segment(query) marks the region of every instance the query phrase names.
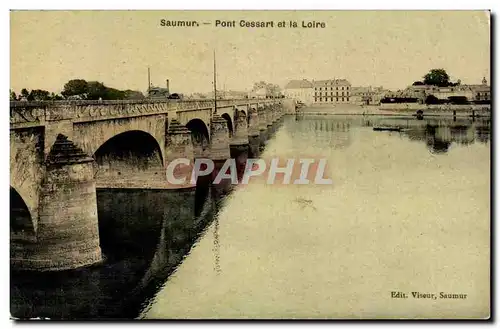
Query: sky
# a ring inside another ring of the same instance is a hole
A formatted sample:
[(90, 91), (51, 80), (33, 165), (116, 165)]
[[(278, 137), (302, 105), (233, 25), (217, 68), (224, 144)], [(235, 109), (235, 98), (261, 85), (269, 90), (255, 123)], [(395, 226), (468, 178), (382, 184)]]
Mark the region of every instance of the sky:
[[(304, 79), (315, 80), (345, 78), (354, 86), (381, 86), (391, 89), (401, 89), (422, 78), (431, 68), (444, 68), (453, 80), (461, 79), (462, 83), (480, 83), (483, 76), (490, 77), (490, 12), (480, 11), (13, 11), (10, 15), (11, 20), (10, 81), (12, 90), (18, 92), (23, 88), (60, 92), (67, 80), (79, 78), (89, 81), (99, 81), (110, 87), (145, 91), (148, 85), (147, 68), (151, 67), (152, 85), (165, 86), (165, 80), (169, 78), (171, 91), (184, 93), (207, 92), (213, 89), (213, 52), (216, 52), (218, 89), (237, 90), (251, 90), (254, 82), (265, 81), (283, 86), (291, 79)], [(241, 20), (250, 21), (274, 21), (274, 28), (248, 28), (239, 26)], [(199, 27), (161, 27), (161, 19), (172, 21), (198, 21)], [(325, 28), (301, 28), (303, 22), (324, 22)], [(236, 22), (236, 27), (215, 27), (215, 20)], [(288, 27), (290, 21), (297, 22), (298, 28)], [(279, 21), (286, 21), (286, 27), (277, 27)]]

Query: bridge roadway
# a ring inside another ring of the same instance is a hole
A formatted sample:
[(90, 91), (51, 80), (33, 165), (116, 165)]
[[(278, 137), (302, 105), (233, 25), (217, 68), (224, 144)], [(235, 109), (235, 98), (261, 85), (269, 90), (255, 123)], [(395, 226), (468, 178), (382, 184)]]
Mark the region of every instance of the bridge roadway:
[[(159, 188), (172, 190), (172, 203), (193, 203), (197, 185), (173, 186), (166, 183), (165, 169), (169, 162), (178, 157), (189, 158), (209, 157), (218, 164), (231, 157), (257, 157), (265, 142), (280, 124), (289, 101), (285, 99), (243, 99), (239, 100), (217, 100), (217, 112), (213, 100), (199, 100), (179, 101), (173, 100), (16, 102), (10, 102), (10, 188), (11, 210), (11, 266), (17, 269), (42, 271), (71, 269), (101, 262), (102, 256), (99, 239), (96, 188)], [(184, 193), (175, 193), (182, 188)]]

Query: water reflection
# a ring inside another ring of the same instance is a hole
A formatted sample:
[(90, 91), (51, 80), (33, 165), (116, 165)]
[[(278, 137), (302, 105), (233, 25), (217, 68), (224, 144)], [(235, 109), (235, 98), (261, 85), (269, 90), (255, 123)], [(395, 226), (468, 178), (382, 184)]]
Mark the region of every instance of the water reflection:
[[(442, 289), (464, 291), (472, 296), (460, 304), (466, 312), (479, 312), (488, 302), (488, 252), (489, 236), (489, 148), (474, 142), (480, 132), (483, 140), (489, 141), (487, 124), (442, 120), (393, 119), (381, 117), (304, 116), (287, 118), (282, 129), (268, 145), (262, 158), (325, 154), (331, 164), (334, 185), (325, 186), (300, 186), (252, 185), (233, 191), (224, 204), (216, 220), (178, 269), (150, 301), (141, 318), (155, 319), (184, 318), (196, 319), (205, 318), (271, 319), (280, 318), (338, 318), (400, 316), (427, 316), (437, 313), (452, 317), (456, 310), (448, 303), (430, 301), (425, 306), (408, 309), (408, 304), (395, 300), (387, 309), (389, 292), (396, 287), (405, 291)], [(376, 132), (371, 127), (389, 123), (405, 128), (402, 132)], [(445, 156), (433, 156), (426, 147), (433, 152), (447, 152)]]
[(213, 217), (213, 208), (209, 190), (200, 183), (198, 189), (175, 194), (165, 190), (113, 189), (99, 189), (97, 193), (100, 239), (105, 260), (103, 264), (80, 269), (58, 272), (38, 273), (11, 271), (11, 315), (20, 318), (41, 317), (69, 319), (110, 318), (135, 318), (145, 305), (145, 301), (152, 298), (168, 276), (188, 253), (193, 244)]
[[(227, 316), (231, 317), (272, 315), (276, 317), (321, 315), (342, 316), (354, 309), (364, 309), (363, 300), (379, 295), (381, 280), (372, 280), (388, 270), (380, 265), (393, 264), (398, 268), (412, 268), (411, 260), (425, 242), (448, 246), (461, 255), (484, 246), (462, 246), (458, 240), (451, 241), (442, 233), (463, 228), (469, 219), (474, 219), (474, 225), (483, 225), (477, 219), (487, 216), (488, 170), (488, 152), (473, 143), (487, 144), (490, 140), (490, 120), (455, 120), (348, 116), (312, 117), (288, 117), (266, 150), (267, 157), (288, 152), (296, 156), (329, 152), (334, 162), (334, 186), (321, 189), (305, 186), (276, 189), (266, 186), (255, 186), (228, 194), (225, 186), (212, 190), (206, 177), (195, 190), (175, 195), (163, 190), (98, 190), (98, 203), (101, 244), (106, 259), (103, 265), (71, 271), (37, 274), (11, 271), (11, 314), (16, 317), (87, 318), (135, 318), (139, 315), (150, 318)], [(380, 125), (404, 128), (401, 132), (375, 132), (371, 128)], [(413, 210), (407, 199), (431, 206)], [(405, 282), (424, 280), (418, 285), (425, 288), (426, 276), (407, 278)], [(454, 269), (451, 274), (444, 269), (435, 275), (451, 275), (468, 269)], [(448, 156), (431, 156), (424, 145), (433, 153), (442, 154), (457, 146)], [(421, 231), (425, 234), (412, 241), (409, 233)], [(447, 258), (438, 247), (435, 259)], [(394, 238), (388, 239), (382, 232), (393, 232)], [(436, 226), (435, 218), (449, 219)], [(468, 243), (489, 239), (465, 239)], [(246, 159), (245, 154), (235, 154), (235, 158)], [(441, 168), (453, 168), (454, 174)], [(460, 153), (466, 149), (472, 153)]]
[(457, 118), (452, 119), (432, 118), (417, 120), (414, 118), (374, 118), (376, 119), (367, 120), (362, 124), (367, 127), (377, 126), (401, 128), (401, 135), (406, 137), (410, 140), (424, 142), (427, 146), (430, 152), (439, 154), (448, 152), (453, 143), (466, 146), (476, 142), (483, 143), (489, 143), (491, 136), (491, 119), (479, 118), (480, 119)]
[(324, 147), (335, 149), (348, 147), (351, 142), (351, 136), (350, 132), (351, 124), (356, 124), (356, 119), (347, 117), (319, 117), (297, 116), (295, 122), (289, 119), (287, 120), (286, 131), (292, 139), (299, 138), (306, 143), (319, 144)]

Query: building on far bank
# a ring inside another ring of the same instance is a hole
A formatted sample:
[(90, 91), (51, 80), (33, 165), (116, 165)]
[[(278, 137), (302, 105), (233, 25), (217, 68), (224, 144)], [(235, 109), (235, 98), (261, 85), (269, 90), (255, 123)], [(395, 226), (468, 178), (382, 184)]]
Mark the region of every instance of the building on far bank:
[(345, 79), (335, 79), (331, 80), (325, 80), (313, 81), (314, 95), (313, 104), (347, 104), (351, 102), (350, 98), (351, 94), (351, 86), (350, 82)]
[(269, 97), (268, 92), (266, 88), (261, 88), (256, 90), (255, 90), (248, 93), (248, 98), (255, 99), (264, 99)]
[(292, 80), (286, 84), (283, 92), (286, 98), (290, 98), (296, 101), (299, 101), (309, 106), (313, 103), (314, 99), (313, 98), (313, 86), (312, 82), (311, 82), (306, 79), (301, 80)]
[(491, 93), (490, 86), (489, 86), (485, 77), (483, 77), (482, 82), (480, 85), (469, 85), (473, 95), (473, 99), (477, 101), (491, 101)]
[(491, 101), (490, 87), (487, 83), (487, 81), (484, 77), (481, 84), (473, 84), (469, 85), (465, 84), (459, 84), (453, 86), (441, 87), (430, 85), (413, 85), (408, 87), (403, 91), (401, 92), (402, 96), (409, 97), (414, 97), (419, 99), (419, 102), (424, 103), (427, 97), (431, 95), (441, 100), (447, 100), (451, 97), (465, 97), (469, 101)]
[(351, 104), (360, 105), (379, 105), (381, 100), (389, 91), (385, 89), (381, 86), (380, 87), (364, 86), (358, 87), (351, 87)]
[(351, 96), (350, 100), (351, 104), (360, 105), (368, 105), (372, 103), (373, 91), (372, 93), (371, 87), (362, 87), (359, 86), (355, 87), (351, 87)]

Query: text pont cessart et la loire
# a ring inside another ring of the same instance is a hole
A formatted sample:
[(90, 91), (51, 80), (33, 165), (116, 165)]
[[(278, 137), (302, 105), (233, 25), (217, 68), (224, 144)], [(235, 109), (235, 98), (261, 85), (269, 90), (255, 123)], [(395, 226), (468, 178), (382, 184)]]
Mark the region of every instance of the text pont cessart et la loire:
[(165, 27), (194, 27), (211, 25), (220, 28), (295, 28), (326, 28), (327, 26), (325, 22), (315, 21), (287, 21), (283, 20), (279, 21), (266, 21), (236, 20), (216, 20), (213, 22), (200, 22), (193, 20), (192, 21), (160, 19), (160, 26)]

